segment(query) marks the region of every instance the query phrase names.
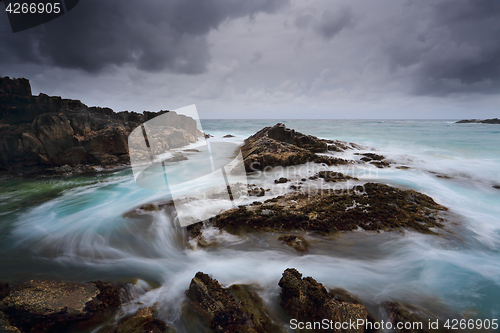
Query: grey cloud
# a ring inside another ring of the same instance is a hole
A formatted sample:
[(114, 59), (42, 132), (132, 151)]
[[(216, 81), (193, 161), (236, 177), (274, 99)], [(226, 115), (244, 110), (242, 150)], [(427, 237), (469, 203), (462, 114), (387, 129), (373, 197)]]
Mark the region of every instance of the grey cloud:
[(250, 61), (252, 64), (259, 62), (262, 59), (263, 55), (263, 53), (259, 51), (255, 51), (257, 52), (253, 53), (252, 58), (251, 57)]
[(351, 10), (347, 8), (343, 8), (334, 11), (326, 10), (322, 13), (320, 20), (317, 23), (315, 27), (316, 32), (324, 38), (328, 40), (332, 39), (336, 35), (344, 29), (350, 27), (354, 24), (353, 16)]
[(159, 71), (165, 69), (175, 73), (197, 74), (205, 71), (210, 57), (206, 36), (212, 29), (216, 29), (225, 21), (246, 16), (252, 17), (260, 12), (273, 13), (287, 4), (289, 0), (167, 0), (143, 0), (139, 2), (100, 0), (82, 0), (71, 12), (49, 23), (20, 33), (12, 34), (6, 22), (0, 23), (0, 56), (3, 66), (13, 63), (31, 63), (71, 69), (79, 69), (93, 73), (97, 73), (107, 68), (129, 64), (145, 71)]
[(413, 75), (414, 93), (426, 95), (445, 95), (451, 93), (468, 93), (472, 92), (489, 93), (497, 93), (500, 88), (500, 26), (500, 2), (496, 0), (443, 0), (432, 6), (430, 16), (423, 18), (429, 21), (427, 30), (417, 33), (408, 31), (388, 47), (387, 51), (393, 67), (404, 67), (415, 66), (415, 71)]
[(295, 18), (294, 23), (295, 26), (300, 29), (303, 29), (307, 28), (312, 20), (313, 19), (311, 15), (307, 14), (300, 14)]

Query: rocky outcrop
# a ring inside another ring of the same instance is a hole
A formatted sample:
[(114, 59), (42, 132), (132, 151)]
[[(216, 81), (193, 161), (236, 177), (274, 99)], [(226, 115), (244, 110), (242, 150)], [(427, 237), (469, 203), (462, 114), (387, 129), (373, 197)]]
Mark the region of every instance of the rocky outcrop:
[(170, 130), (176, 147), (180, 147), (196, 140), (202, 133), (197, 130), (195, 121), (191, 118), (168, 111), (138, 113), (125, 111), (117, 113), (108, 108), (89, 107), (77, 100), (64, 99), (43, 94), (32, 96), (29, 81), (25, 79), (12, 79), (0, 77), (0, 170), (16, 174), (45, 173), (52, 172), (91, 171), (95, 169), (84, 166), (108, 167), (129, 164), (128, 137), (132, 130), (159, 115), (169, 114), (168, 124), (164, 124), (166, 130)]
[[(348, 164), (349, 161), (339, 158), (317, 155), (318, 152), (327, 152), (330, 143), (335, 147), (335, 142), (296, 132), (295, 130), (286, 128), (284, 124), (279, 123), (272, 127), (267, 127), (246, 139), (241, 149), (244, 160), (245, 167), (248, 172), (262, 170), (267, 167), (299, 165), (308, 162), (324, 163), (328, 165), (333, 165)], [(344, 147), (347, 148), (349, 144), (345, 143)]]
[(123, 322), (112, 329), (109, 333), (175, 333), (175, 329), (169, 326), (164, 322), (158, 319), (154, 318), (153, 314), (153, 310), (150, 308), (144, 308), (146, 309), (141, 309), (133, 316), (127, 319)]
[(0, 302), (0, 309), (9, 319), (10, 324), (25, 332), (42, 332), (59, 331), (73, 327), (83, 328), (95, 325), (121, 306), (119, 291), (113, 286), (104, 282), (84, 283), (78, 283), (51, 281), (30, 281), (19, 286)]
[[(316, 232), (324, 234), (360, 229), (373, 231), (384, 230), (395, 230), (401, 228), (406, 228), (425, 233), (435, 233), (430, 229), (442, 227), (441, 221), (438, 212), (446, 209), (428, 196), (412, 190), (403, 190), (382, 184), (374, 183), (368, 183), (362, 186), (358, 185), (348, 190), (321, 190), (310, 192), (295, 192), (267, 200), (261, 204), (244, 206), (226, 211), (210, 219), (209, 224), (235, 234), (246, 232), (265, 231), (278, 232), (294, 230)], [(196, 223), (187, 229), (191, 237), (198, 237), (201, 230)]]
[[(365, 307), (357, 302), (349, 302), (340, 298), (336, 298), (334, 293), (328, 292), (324, 286), (311, 277), (302, 278), (302, 274), (292, 267), (285, 270), (280, 281), (278, 283), (282, 290), (280, 296), (281, 305), (290, 317), (303, 322), (321, 322), (325, 319), (334, 323), (339, 322), (341, 323), (360, 320), (366, 321), (368, 317), (368, 313)], [(321, 328), (311, 331), (318, 332), (345, 332), (360, 333), (364, 332), (364, 326), (358, 326), (354, 329), (349, 328), (345, 329), (325, 329)]]
[(234, 285), (228, 288), (223, 288), (218, 281), (199, 271), (191, 282), (188, 290), (186, 294), (189, 306), (201, 317), (207, 322), (210, 328), (216, 332), (228, 332), (257, 333), (286, 332), (283, 327), (273, 322), (272, 316), (260, 297), (248, 286), (238, 285)]
[(500, 124), (500, 119), (498, 118), (495, 118), (491, 119), (487, 119), (483, 120), (477, 119), (470, 119), (468, 120), (466, 119), (455, 122), (456, 123), (460, 124), (465, 123), (473, 123), (492, 124)]

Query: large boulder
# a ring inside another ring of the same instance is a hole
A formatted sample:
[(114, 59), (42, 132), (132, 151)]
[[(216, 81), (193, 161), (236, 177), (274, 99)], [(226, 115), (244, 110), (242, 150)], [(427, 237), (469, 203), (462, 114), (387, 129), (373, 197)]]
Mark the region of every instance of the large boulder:
[[(351, 303), (342, 300), (336, 299), (335, 295), (327, 291), (326, 288), (311, 277), (302, 278), (302, 275), (295, 268), (290, 268), (285, 270), (279, 282), (282, 291), (280, 295), (280, 300), (282, 306), (290, 317), (302, 322), (322, 322), (326, 319), (330, 323), (348, 323), (353, 322), (357, 323), (360, 320), (366, 321), (368, 317), (368, 312), (364, 306), (356, 302)], [(353, 329), (350, 325), (346, 328), (336, 329), (330, 325), (331, 329), (313, 329), (314, 332), (341, 332), (360, 333), (364, 332), (364, 325), (357, 326)]]
[(0, 302), (0, 310), (10, 318), (10, 322), (24, 332), (40, 332), (59, 331), (76, 326), (83, 328), (101, 321), (121, 306), (121, 301), (118, 289), (111, 285), (103, 282), (85, 283), (62, 282), (56, 281), (30, 281), (19, 286)]

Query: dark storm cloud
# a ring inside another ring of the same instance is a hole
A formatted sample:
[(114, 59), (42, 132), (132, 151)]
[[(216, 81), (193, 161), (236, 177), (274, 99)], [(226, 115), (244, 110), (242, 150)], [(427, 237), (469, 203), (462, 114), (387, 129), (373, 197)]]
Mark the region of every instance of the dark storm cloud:
[(416, 70), (413, 78), (414, 92), (418, 94), (441, 95), (466, 92), (498, 93), (500, 85), (500, 0), (446, 0), (434, 4), (428, 17), (422, 17), (429, 21), (427, 29), (419, 32), (406, 31), (397, 43), (393, 43), (387, 48), (393, 67), (404, 67), (415, 66)]
[(348, 8), (343, 8), (335, 11), (325, 10), (321, 15), (320, 19), (315, 27), (316, 32), (320, 34), (324, 38), (328, 40), (332, 39), (336, 35), (344, 29), (353, 26), (353, 16), (351, 12)]
[(296, 27), (303, 30), (312, 25), (315, 33), (327, 40), (330, 40), (344, 29), (354, 27), (354, 20), (352, 12), (348, 7), (342, 7), (344, 8), (329, 9), (325, 9), (318, 13), (313, 14), (309, 13), (302, 13), (295, 17), (293, 22)]
[(289, 0), (163, 0), (122, 1), (100, 0), (82, 0), (71, 12), (49, 23), (20, 33), (12, 34), (4, 23), (0, 30), (0, 57), (4, 66), (9, 63), (32, 63), (71, 69), (81, 69), (88, 72), (99, 72), (108, 67), (129, 64), (146, 71), (157, 71), (166, 69), (172, 72), (194, 74), (203, 72), (210, 57), (206, 36), (212, 29), (216, 29), (227, 20), (247, 16), (253, 16), (261, 12), (272, 13), (287, 4)]

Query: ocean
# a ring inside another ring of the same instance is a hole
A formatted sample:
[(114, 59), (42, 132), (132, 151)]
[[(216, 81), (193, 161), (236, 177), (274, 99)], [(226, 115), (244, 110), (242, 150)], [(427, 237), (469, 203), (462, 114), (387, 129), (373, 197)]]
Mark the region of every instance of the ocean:
[[(337, 166), (330, 169), (357, 176), (361, 183), (371, 181), (417, 190), (430, 196), (438, 203), (448, 207), (444, 231), (436, 236), (410, 231), (373, 233), (361, 231), (343, 233), (324, 239), (312, 237), (313, 245), (308, 253), (300, 254), (274, 241), (273, 235), (246, 235), (239, 237), (209, 229), (216, 246), (201, 248), (186, 243), (183, 233), (164, 212), (153, 212), (134, 218), (123, 214), (143, 204), (166, 199), (169, 195), (161, 190), (146, 190), (136, 185), (130, 168), (90, 175), (23, 179), (4, 177), (0, 182), (0, 281), (16, 283), (32, 279), (59, 279), (81, 281), (103, 280), (135, 283), (135, 292), (141, 296), (124, 308), (122, 315), (133, 312), (140, 306), (156, 304), (160, 310), (160, 318), (170, 322), (178, 321), (184, 294), (196, 272), (201, 271), (211, 275), (222, 284), (245, 283), (258, 285), (262, 298), (272, 306), (276, 306), (280, 289), (277, 284), (285, 268), (293, 267), (331, 288), (344, 288), (370, 306), (386, 300), (402, 300), (436, 314), (459, 313), (468, 318), (500, 318), (500, 190), (493, 187), (500, 184), (500, 125), (476, 124), (456, 124), (450, 120), (279, 120), (202, 120), (203, 131), (219, 138), (230, 133), (234, 137), (226, 140), (238, 143), (264, 127), (281, 122), (297, 131), (322, 138), (352, 142), (362, 146), (364, 151), (385, 155), (394, 167), (381, 169), (361, 165), (347, 170)], [(273, 184), (273, 180), (287, 170), (280, 170), (265, 177), (250, 176), (248, 181), (288, 192), (285, 187)], [(296, 171), (288, 176), (299, 179), (307, 175)], [(348, 151), (337, 156), (351, 158), (355, 151)]]

